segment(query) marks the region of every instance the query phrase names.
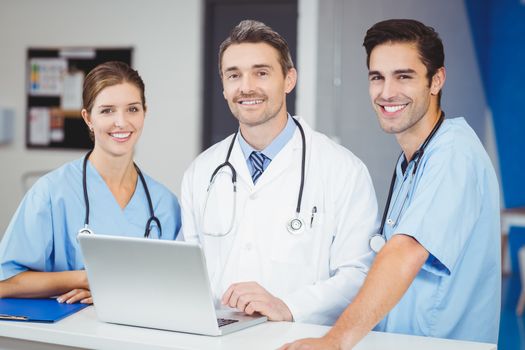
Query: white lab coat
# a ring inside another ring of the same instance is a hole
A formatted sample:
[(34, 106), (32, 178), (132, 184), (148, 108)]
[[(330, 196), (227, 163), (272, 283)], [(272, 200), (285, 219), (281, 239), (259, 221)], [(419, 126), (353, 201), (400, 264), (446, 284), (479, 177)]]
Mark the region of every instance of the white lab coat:
[[(254, 185), (239, 143), (235, 142), (230, 159), (238, 174), (236, 212), (233, 231), (223, 237), (215, 237), (202, 234), (202, 223), (208, 185), (211, 175), (217, 166), (224, 162), (233, 135), (216, 144), (197, 157), (186, 172), (183, 179), (181, 200), (183, 225), (182, 232), (185, 240), (202, 244), (204, 250), (212, 288), (217, 302), (232, 282), (255, 281), (287, 304), (295, 321), (332, 325), (356, 294), (363, 282), (373, 257), (368, 240), (377, 227), (377, 201), (369, 174), (363, 163), (349, 151), (311, 128), (301, 120), (306, 136), (306, 170), (301, 215), (306, 225), (305, 231), (298, 235), (289, 234), (287, 224), (295, 214), (300, 181), (302, 141), (299, 130), (277, 155)], [(217, 182), (224, 200), (208, 204), (208, 215), (221, 215), (222, 207), (230, 204), (232, 187), (228, 177), (226, 182)], [(317, 211), (311, 221), (314, 206)]]

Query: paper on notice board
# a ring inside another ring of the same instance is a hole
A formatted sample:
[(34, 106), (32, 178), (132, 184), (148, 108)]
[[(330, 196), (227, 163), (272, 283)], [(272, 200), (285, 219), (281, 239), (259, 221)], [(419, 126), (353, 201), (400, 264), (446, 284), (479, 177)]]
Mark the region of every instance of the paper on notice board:
[(42, 107), (32, 107), (29, 111), (29, 143), (33, 145), (48, 145), (50, 142), (50, 112), (48, 108)]
[(65, 110), (80, 110), (82, 107), (82, 92), (84, 77), (84, 73), (81, 71), (75, 71), (64, 75), (63, 84), (63, 92), (61, 100), (61, 108)]
[(54, 107), (49, 109), (50, 119), (50, 141), (56, 143), (64, 141), (65, 136), (65, 132), (64, 128), (65, 124), (65, 117), (62, 109)]
[(63, 58), (35, 58), (30, 60), (30, 71), (29, 94), (33, 96), (60, 96), (63, 91), (63, 81), (64, 75), (67, 71), (67, 60)]

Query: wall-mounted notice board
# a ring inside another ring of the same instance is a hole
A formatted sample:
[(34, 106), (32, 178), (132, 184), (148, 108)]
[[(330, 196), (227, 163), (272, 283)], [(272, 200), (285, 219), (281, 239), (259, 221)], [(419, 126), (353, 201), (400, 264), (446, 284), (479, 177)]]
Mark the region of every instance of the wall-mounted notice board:
[(89, 71), (99, 64), (107, 61), (118, 60), (131, 65), (132, 48), (73, 48), (29, 48), (27, 52), (27, 91), (26, 146), (30, 148), (48, 148), (87, 149), (92, 147), (87, 128), (81, 116), (82, 100), (82, 87), (84, 78)]

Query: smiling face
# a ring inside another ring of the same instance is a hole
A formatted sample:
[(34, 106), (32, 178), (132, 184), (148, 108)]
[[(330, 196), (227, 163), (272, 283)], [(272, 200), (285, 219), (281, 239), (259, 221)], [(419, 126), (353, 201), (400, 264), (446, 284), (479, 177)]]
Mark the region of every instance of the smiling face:
[(430, 82), (427, 77), (427, 70), (420, 58), (417, 46), (413, 43), (400, 42), (402, 43), (387, 43), (376, 46), (370, 54), (369, 75), (369, 91), (373, 106), (377, 114), (381, 127), (385, 132), (395, 134), (399, 137), (406, 133), (421, 134), (426, 137), (428, 125), (432, 128), (432, 124), (439, 114), (438, 99), (437, 95), (442, 87), (445, 79), (444, 68), (440, 68), (432, 78)]
[(132, 155), (134, 147), (142, 131), (145, 117), (145, 109), (142, 103), (140, 90), (135, 85), (125, 82), (124, 83), (110, 86), (105, 88), (96, 96), (91, 111), (82, 110), (82, 115), (89, 128), (93, 131), (95, 144), (94, 152), (102, 152), (111, 156), (115, 156)]
[(272, 123), (279, 119), (281, 123), (287, 118), (286, 101), (286, 94), (293, 90), (296, 82), (296, 71), (292, 67), (284, 77), (279, 60), (279, 52), (267, 43), (243, 43), (230, 45), (224, 52), (222, 59), (222, 72), (223, 94), (233, 115), (239, 120), (241, 127), (245, 126), (252, 127), (267, 123)]

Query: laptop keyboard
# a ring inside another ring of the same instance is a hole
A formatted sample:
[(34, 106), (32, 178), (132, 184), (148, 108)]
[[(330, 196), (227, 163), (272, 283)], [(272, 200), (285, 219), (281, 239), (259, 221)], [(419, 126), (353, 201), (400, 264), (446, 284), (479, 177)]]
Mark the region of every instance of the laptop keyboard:
[(220, 327), (228, 325), (240, 321), (238, 320), (232, 319), (218, 318), (217, 317), (218, 326)]

